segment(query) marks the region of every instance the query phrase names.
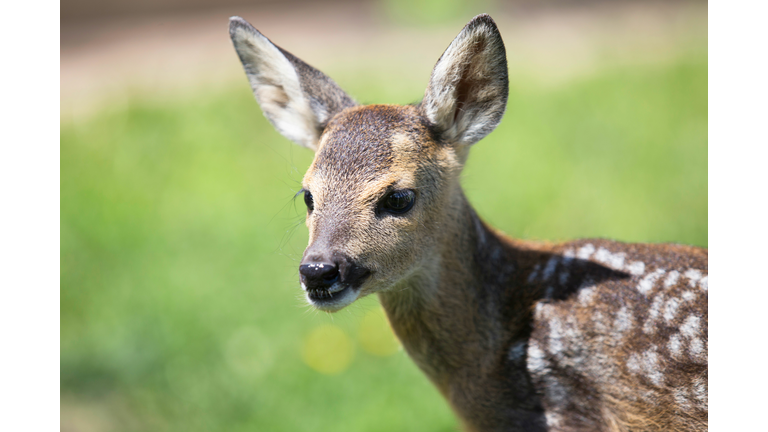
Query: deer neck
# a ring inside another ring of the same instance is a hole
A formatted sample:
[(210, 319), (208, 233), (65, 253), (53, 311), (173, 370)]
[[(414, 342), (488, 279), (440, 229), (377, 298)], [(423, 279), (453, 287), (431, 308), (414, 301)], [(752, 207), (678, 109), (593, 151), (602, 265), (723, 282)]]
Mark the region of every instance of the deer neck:
[(501, 323), (510, 321), (501, 315), (509, 313), (508, 300), (503, 299), (513, 267), (509, 246), (482, 222), (459, 188), (451, 205), (454, 210), (441, 226), (442, 235), (428, 261), (421, 270), (408, 277), (392, 289), (379, 295), (394, 331), (408, 353), (444, 394), (448, 392), (452, 377), (456, 377), (459, 370), (470, 365), (475, 370), (491, 368), (500, 349), (509, 344), (509, 336), (520, 332)]

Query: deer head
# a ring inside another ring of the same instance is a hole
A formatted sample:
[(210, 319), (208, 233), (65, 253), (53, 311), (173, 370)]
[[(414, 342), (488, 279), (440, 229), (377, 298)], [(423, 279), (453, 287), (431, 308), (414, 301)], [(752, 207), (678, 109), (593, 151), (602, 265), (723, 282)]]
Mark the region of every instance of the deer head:
[(300, 279), (308, 301), (320, 310), (335, 311), (368, 294), (394, 289), (409, 279), (429, 277), (431, 271), (439, 264), (442, 248), (449, 247), (460, 231), (452, 228), (467, 206), (458, 181), (469, 147), (490, 133), (500, 122), (506, 106), (508, 85), (505, 49), (496, 25), (488, 15), (479, 15), (469, 22), (441, 56), (433, 70), (422, 102), (416, 105), (359, 105), (328, 77), (274, 44), (243, 19), (234, 16), (230, 23), (230, 34), (254, 93), (265, 115), (278, 131), (291, 140), (317, 153), (302, 182), (307, 211), (309, 242), (300, 264)]

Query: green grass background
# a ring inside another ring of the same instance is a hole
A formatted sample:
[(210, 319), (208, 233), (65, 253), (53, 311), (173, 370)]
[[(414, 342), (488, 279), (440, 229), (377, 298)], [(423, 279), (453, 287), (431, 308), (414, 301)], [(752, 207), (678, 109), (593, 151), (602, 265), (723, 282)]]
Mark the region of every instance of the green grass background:
[[(309, 310), (302, 302), (297, 280), (297, 261), (306, 243), (302, 202), (291, 199), (313, 155), (278, 135), (263, 117), (243, 78), (242, 84), (220, 91), (203, 91), (173, 101), (139, 97), (82, 121), (61, 122), (61, 405), (86, 421), (119, 431), (438, 431), (455, 430), (457, 424), (443, 400), (402, 351), (385, 358), (365, 353), (357, 340), (360, 317), (379, 306), (373, 297), (331, 316)], [(513, 76), (507, 114), (498, 129), (474, 147), (462, 180), (469, 198), (486, 221), (515, 237), (555, 240), (589, 237), (608, 237), (626, 241), (679, 242), (707, 247), (707, 57), (691, 54), (647, 66), (607, 67), (592, 75), (557, 86), (543, 86), (524, 78)], [(313, 329), (329, 322), (343, 329), (353, 342), (354, 358), (344, 373), (328, 376), (317, 372), (301, 361), (302, 342)], [(334, 77), (359, 100), (392, 103), (417, 101), (424, 82), (398, 86), (398, 76), (367, 78), (360, 74), (335, 73)]]

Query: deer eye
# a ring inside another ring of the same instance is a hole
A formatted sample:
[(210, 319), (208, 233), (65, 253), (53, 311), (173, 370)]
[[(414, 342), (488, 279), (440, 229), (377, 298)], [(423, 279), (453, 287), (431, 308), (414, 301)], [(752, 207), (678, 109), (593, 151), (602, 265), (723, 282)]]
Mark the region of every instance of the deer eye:
[(307, 190), (304, 190), (304, 201), (307, 207), (310, 212), (314, 210), (314, 203), (312, 194)]
[(415, 199), (415, 193), (411, 190), (400, 190), (389, 193), (380, 204), (380, 210), (395, 214), (402, 214), (408, 212), (413, 207)]

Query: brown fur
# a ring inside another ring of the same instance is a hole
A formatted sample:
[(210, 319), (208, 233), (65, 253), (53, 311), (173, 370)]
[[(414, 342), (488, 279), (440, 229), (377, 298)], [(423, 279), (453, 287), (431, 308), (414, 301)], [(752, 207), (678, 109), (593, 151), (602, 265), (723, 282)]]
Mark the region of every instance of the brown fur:
[[(467, 25), (437, 64), (423, 103), (416, 106), (375, 105), (355, 106), (330, 79), (281, 50), (296, 69), (304, 96), (289, 101), (267, 100), (269, 106), (304, 106), (302, 101), (313, 100), (311, 119), (288, 113), (318, 130), (291, 136), (320, 136), (308, 146), (318, 150), (302, 184), (314, 200), (306, 219), (311, 239), (302, 263), (338, 267), (338, 282), (332, 282), (335, 295), (324, 300), (308, 299), (320, 309), (335, 311), (363, 296), (377, 292), (393, 329), (410, 356), (446, 398), (468, 431), (660, 431), (707, 430), (707, 250), (681, 245), (625, 244), (607, 240), (582, 240), (555, 245), (510, 239), (485, 225), (467, 202), (458, 180), (470, 146), (498, 125), (506, 102), (506, 62), (500, 37), (490, 17), (480, 16)], [(414, 207), (404, 214), (382, 213), (381, 204), (390, 193), (400, 190), (415, 191)], [(247, 33), (232, 37), (249, 73), (262, 74), (258, 49), (237, 42), (251, 37)], [(235, 19), (238, 31), (249, 27)], [(269, 93), (256, 88), (257, 96)]]

